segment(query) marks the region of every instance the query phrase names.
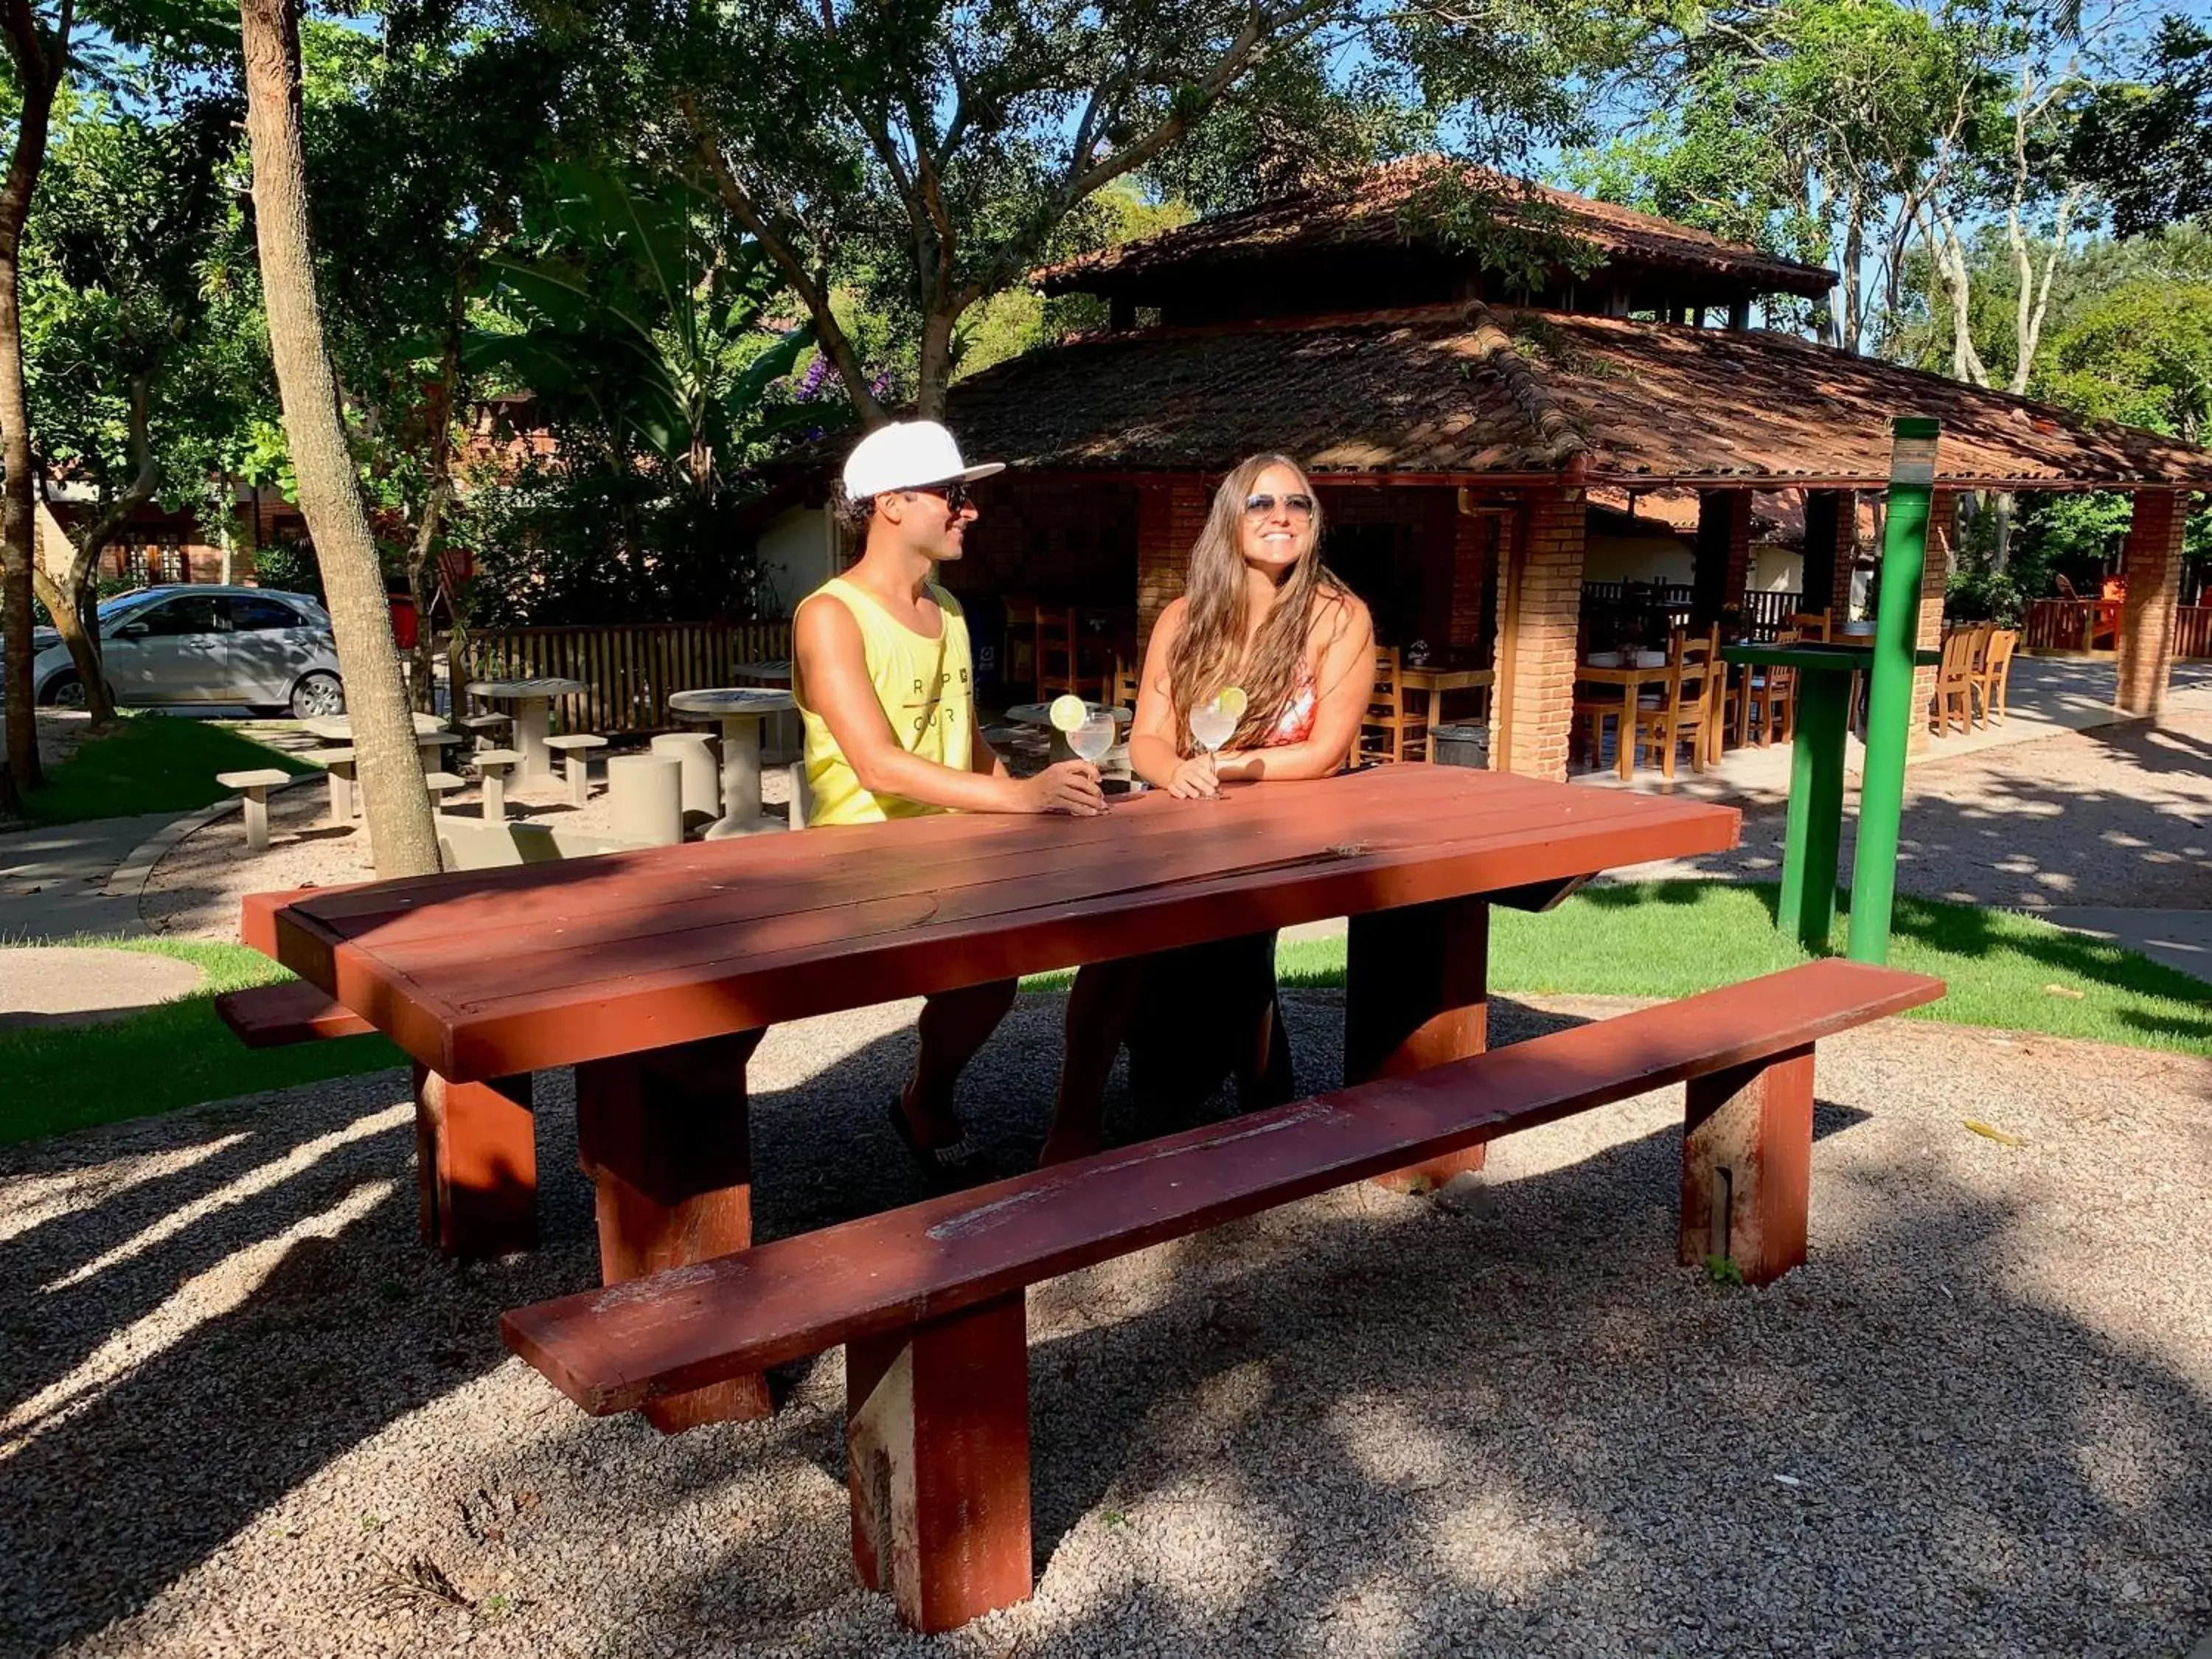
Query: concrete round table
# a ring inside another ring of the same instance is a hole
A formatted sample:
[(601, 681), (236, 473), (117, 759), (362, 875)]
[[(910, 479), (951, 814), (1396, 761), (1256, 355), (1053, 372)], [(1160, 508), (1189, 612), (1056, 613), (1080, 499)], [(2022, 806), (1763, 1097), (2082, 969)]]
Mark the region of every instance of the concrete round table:
[(720, 721), (722, 737), (721, 779), (723, 817), (706, 828), (703, 838), (715, 840), (783, 830), (787, 826), (763, 816), (761, 790), (761, 726), (767, 716), (796, 708), (791, 693), (754, 687), (692, 690), (672, 694), (667, 701), (671, 710), (688, 719)]
[(514, 746), (522, 757), (518, 783), (550, 781), (554, 775), (550, 755), (544, 741), (550, 731), (550, 703), (554, 698), (581, 694), (589, 690), (585, 684), (570, 678), (553, 677), (471, 682), (465, 688), (471, 695), (489, 700), (514, 702)]
[[(1067, 742), (1067, 735), (1051, 724), (1048, 703), (1036, 702), (1012, 706), (1006, 710), (1006, 718), (1017, 723), (1044, 727), (1050, 734), (1049, 760), (1054, 763), (1078, 758)], [(1116, 707), (1110, 710), (1116, 726), (1115, 744), (1118, 745), (1127, 741), (1127, 729), (1133, 719), (1132, 710)]]

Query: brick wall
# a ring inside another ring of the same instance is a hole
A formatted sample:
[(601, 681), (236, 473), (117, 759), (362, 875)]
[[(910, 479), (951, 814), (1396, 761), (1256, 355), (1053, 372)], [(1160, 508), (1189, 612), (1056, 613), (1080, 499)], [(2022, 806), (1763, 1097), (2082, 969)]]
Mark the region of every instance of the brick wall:
[(1498, 639), (1493, 656), (1502, 681), (1492, 698), (1492, 766), (1533, 776), (1565, 779), (1572, 698), (1585, 538), (1585, 507), (1581, 489), (1528, 491), (1509, 532), (1515, 539), (1503, 563), (1513, 592), (1500, 601)]
[(1700, 627), (1711, 625), (1724, 608), (1741, 606), (1746, 592), (1751, 561), (1752, 494), (1747, 489), (1699, 491), (1699, 519), (1693, 557), (1694, 623)]
[(1483, 650), (1495, 639), (1496, 557), (1503, 538), (1500, 532), (1503, 520), (1496, 514), (1474, 514), (1458, 512), (1455, 499), (1452, 517), (1452, 557), (1450, 568), (1449, 645), (1455, 650)]
[(1164, 607), (1182, 592), (1189, 552), (1204, 525), (1212, 498), (1212, 482), (1194, 477), (1171, 477), (1139, 486), (1136, 520), (1136, 594), (1140, 649), (1148, 649), (1152, 631)]
[[(1942, 641), (1943, 611), (1957, 513), (1956, 493), (1939, 490), (1931, 498), (1915, 646), (1921, 650), (1938, 650)], [(1929, 739), (1928, 710), (1934, 695), (1937, 671), (1933, 665), (1916, 667), (1908, 726), (1908, 750), (1923, 750)]]
[(2179, 602), (2186, 507), (2179, 492), (2143, 489), (2133, 496), (2133, 514), (2121, 566), (2127, 586), (2119, 631), (2117, 708), (2129, 714), (2154, 718), (2162, 713), (2171, 673), (2175, 609)]
[(1852, 573), (1856, 558), (1856, 496), (1850, 491), (1808, 491), (1805, 506), (1806, 547), (1804, 559), (1803, 608), (1808, 611), (1829, 610), (1832, 628), (1849, 619)]

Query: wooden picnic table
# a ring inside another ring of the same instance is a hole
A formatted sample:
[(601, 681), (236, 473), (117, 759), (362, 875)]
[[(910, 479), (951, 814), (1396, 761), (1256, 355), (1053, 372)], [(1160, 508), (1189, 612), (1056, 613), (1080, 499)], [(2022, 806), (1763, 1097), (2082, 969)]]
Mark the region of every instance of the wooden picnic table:
[(1402, 689), (1425, 693), (1424, 712), (1431, 726), (1443, 722), (1443, 702), (1451, 692), (1478, 690), (1487, 690), (1495, 683), (1493, 668), (1449, 659), (1431, 665), (1401, 664), (1398, 678)]
[[(1478, 1053), (1485, 1047), (1489, 906), (1543, 908), (1606, 868), (1733, 847), (1740, 815), (1729, 808), (1456, 768), (1384, 767), (1314, 781), (1228, 787), (1221, 800), (1178, 802), (1160, 791), (1118, 801), (1098, 819), (947, 815), (247, 899), (246, 936), (395, 1041), (416, 1060), (426, 1233), (462, 1254), (525, 1248), (533, 1238), (535, 1164), (527, 1079), (538, 1069), (575, 1066), (580, 1151), (596, 1186), (604, 1282), (723, 1255), (750, 1243), (744, 1063), (769, 1024), (1339, 916), (1348, 916), (1346, 1066), (1350, 1079), (1399, 1074)], [(765, 1395), (744, 1394), (665, 1407), (667, 1426), (763, 1412)]]

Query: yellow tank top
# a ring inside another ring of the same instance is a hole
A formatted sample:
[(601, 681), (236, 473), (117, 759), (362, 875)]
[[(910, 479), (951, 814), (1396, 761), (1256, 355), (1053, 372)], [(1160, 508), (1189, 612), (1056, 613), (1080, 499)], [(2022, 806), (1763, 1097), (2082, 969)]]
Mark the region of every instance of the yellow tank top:
[[(899, 743), (910, 753), (958, 771), (970, 770), (975, 726), (971, 654), (964, 616), (956, 599), (934, 583), (928, 587), (944, 617), (940, 638), (927, 639), (902, 624), (864, 590), (842, 578), (832, 578), (804, 603), (832, 594), (844, 605), (861, 634), (867, 674)], [(819, 714), (802, 705), (805, 772), (811, 797), (810, 827), (873, 822), (929, 814), (945, 810), (896, 796), (878, 796), (864, 788)]]

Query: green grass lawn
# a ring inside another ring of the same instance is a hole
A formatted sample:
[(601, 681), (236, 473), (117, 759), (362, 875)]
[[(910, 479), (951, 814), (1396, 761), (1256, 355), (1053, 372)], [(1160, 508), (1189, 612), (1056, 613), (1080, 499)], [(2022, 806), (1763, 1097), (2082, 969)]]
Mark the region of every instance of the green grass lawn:
[[(2212, 1054), (2212, 987), (2133, 952), (2007, 911), (1899, 897), (1894, 913), (1891, 965), (1942, 977), (1950, 988), (1945, 999), (1908, 1017)], [(1705, 880), (1592, 887), (1545, 915), (1493, 910), (1490, 983), (1496, 994), (1578, 994), (1675, 998), (1785, 968), (1810, 958), (1773, 928), (1777, 888)], [(1344, 947), (1341, 939), (1285, 943), (1278, 964), (1284, 983), (1335, 987), (1343, 981)], [(1842, 954), (1848, 927), (1839, 917), (1832, 948)], [(1066, 975), (1032, 981), (1036, 987), (1066, 984)]]
[(49, 771), (46, 784), (27, 797), (25, 813), (35, 823), (52, 824), (160, 811), (185, 811), (223, 799), (230, 792), (215, 781), (219, 772), (273, 768), (297, 774), (315, 769), (309, 763), (255, 741), (223, 724), (148, 712), (127, 714), (116, 732), (84, 744), (69, 759)]
[(196, 993), (106, 1025), (0, 1031), (0, 1145), (290, 1085), (404, 1064), (405, 1057), (380, 1036), (346, 1038), (261, 1051), (246, 1050), (216, 1017), (211, 1002), (220, 993), (289, 977), (286, 970), (258, 952), (236, 945), (131, 939), (74, 940), (168, 956), (200, 964), (206, 975)]
[[(284, 971), (257, 952), (231, 945), (136, 939), (102, 942), (181, 957), (204, 965), (208, 976), (198, 994), (109, 1025), (0, 1034), (0, 1144), (264, 1090), (404, 1063), (402, 1054), (380, 1037), (360, 1037), (258, 1052), (244, 1049), (214, 1015), (211, 999), (220, 992), (284, 977)], [(2144, 1047), (2212, 1054), (2212, 988), (2133, 953), (2008, 912), (1909, 899), (1898, 900), (1893, 964), (1945, 978), (1951, 990), (1943, 1001), (1906, 1016)], [(1496, 992), (1678, 997), (1787, 967), (1808, 957), (1772, 928), (1775, 888), (1695, 881), (1600, 887), (1577, 896), (1547, 915), (1494, 912), (1491, 980)], [(1344, 946), (1340, 939), (1285, 944), (1279, 959), (1286, 984), (1341, 985)], [(1068, 975), (1033, 977), (1029, 990), (1062, 988)]]

